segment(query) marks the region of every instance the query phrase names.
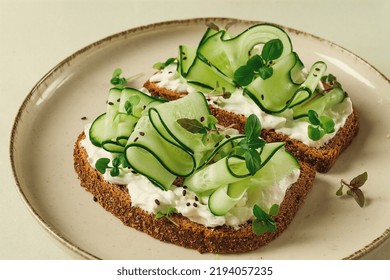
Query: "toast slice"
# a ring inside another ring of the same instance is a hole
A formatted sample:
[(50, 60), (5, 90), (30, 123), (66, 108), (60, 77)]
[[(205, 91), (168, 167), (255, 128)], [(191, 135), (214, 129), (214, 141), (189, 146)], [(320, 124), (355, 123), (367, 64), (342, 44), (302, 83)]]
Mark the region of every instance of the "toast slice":
[(254, 235), (250, 221), (242, 225), (237, 229), (226, 225), (213, 228), (198, 224), (177, 213), (172, 213), (170, 217), (174, 223), (165, 219), (156, 219), (155, 214), (147, 212), (138, 207), (133, 206), (131, 197), (126, 186), (113, 184), (105, 181), (103, 175), (90, 165), (86, 151), (80, 142), (86, 137), (84, 132), (79, 135), (74, 147), (74, 167), (83, 188), (92, 194), (97, 202), (105, 209), (121, 220), (123, 224), (145, 233), (159, 240), (187, 248), (194, 249), (202, 253), (212, 253), (219, 254), (240, 253), (255, 250), (267, 244), (281, 234), (290, 224), (312, 187), (316, 172), (306, 163), (300, 163), (301, 169), (299, 178), (287, 191), (278, 214), (274, 219), (277, 225), (277, 231), (272, 233), (268, 232), (260, 236)]
[[(359, 131), (359, 118), (355, 107), (353, 111), (348, 117), (344, 125), (341, 127), (333, 138), (322, 146), (318, 148), (309, 146), (298, 140), (292, 138), (282, 133), (271, 130), (262, 129), (261, 137), (268, 142), (286, 142), (286, 149), (294, 155), (298, 159), (307, 163), (317, 171), (321, 173), (325, 173), (329, 171), (336, 161), (339, 156), (351, 143)], [(237, 129), (242, 133), (244, 129), (246, 118), (244, 115), (226, 111), (216, 106), (209, 105), (212, 113), (218, 120), (221, 125), (226, 126), (232, 126)], [(144, 87), (149, 91), (151, 95), (161, 97), (170, 100), (175, 100), (186, 95), (186, 93), (178, 93), (168, 89), (159, 87), (157, 84), (148, 80), (145, 82)]]

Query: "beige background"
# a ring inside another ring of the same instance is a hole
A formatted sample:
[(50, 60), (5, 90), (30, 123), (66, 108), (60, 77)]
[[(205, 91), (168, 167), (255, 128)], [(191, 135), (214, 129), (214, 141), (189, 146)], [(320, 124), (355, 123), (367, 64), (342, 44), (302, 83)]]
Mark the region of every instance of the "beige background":
[[(390, 77), (390, 61), (388, 53), (390, 45), (390, 37), (388, 33), (390, 5), (390, 1), (354, 0), (334, 0), (320, 1), (298, 0), (294, 1), (282, 0), (204, 0), (191, 1), (177, 0), (119, 0), (115, 1), (91, 0), (24, 0), (0, 0), (0, 92), (2, 100), (0, 109), (0, 259), (72, 259), (77, 257), (69, 252), (53, 239), (35, 220), (18, 195), (9, 160), (9, 139), (13, 121), (19, 107), (30, 90), (45, 74), (59, 62), (84, 46), (112, 34), (141, 25), (168, 20), (198, 17), (230, 17), (273, 22), (311, 33), (334, 42), (353, 52), (370, 63), (386, 76)], [(365, 257), (390, 260), (390, 242), (388, 241), (382, 246)]]

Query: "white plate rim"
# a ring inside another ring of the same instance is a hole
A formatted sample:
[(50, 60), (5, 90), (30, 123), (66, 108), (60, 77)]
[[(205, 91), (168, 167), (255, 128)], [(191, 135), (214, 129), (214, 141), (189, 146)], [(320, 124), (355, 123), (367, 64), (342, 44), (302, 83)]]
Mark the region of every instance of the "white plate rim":
[[(390, 79), (388, 78), (375, 67), (361, 57), (341, 46), (328, 40), (312, 34), (289, 27), (274, 23), (254, 20), (247, 20), (235, 18), (219, 17), (198, 17), (196, 18), (181, 19), (158, 22), (139, 26), (122, 31), (106, 37), (88, 45), (75, 52), (57, 64), (42, 77), (29, 92), (19, 108), (14, 120), (11, 132), (10, 140), (9, 153), (13, 175), (16, 185), (18, 193), (29, 210), (45, 230), (61, 244), (83, 258), (90, 259), (98, 259), (100, 258), (72, 243), (57, 230), (42, 218), (29, 201), (24, 192), (17, 173), (15, 158), (15, 141), (18, 131), (19, 123), (23, 114), (29, 103), (39, 87), (50, 77), (56, 73), (60, 69), (72, 61), (80, 55), (84, 55), (95, 48), (106, 44), (110, 44), (111, 40), (119, 39), (123, 37), (141, 33), (147, 30), (157, 29), (170, 26), (178, 26), (193, 23), (202, 23), (204, 24), (215, 21), (234, 22), (247, 24), (266, 23), (270, 23), (279, 26), (288, 32), (297, 33), (295, 34), (307, 36), (325, 43), (332, 47), (335, 47), (347, 55), (354, 57), (361, 63), (375, 72), (386, 82), (390, 85)], [(381, 245), (390, 238), (390, 224), (389, 227), (379, 236), (362, 248), (342, 259), (359, 259)]]

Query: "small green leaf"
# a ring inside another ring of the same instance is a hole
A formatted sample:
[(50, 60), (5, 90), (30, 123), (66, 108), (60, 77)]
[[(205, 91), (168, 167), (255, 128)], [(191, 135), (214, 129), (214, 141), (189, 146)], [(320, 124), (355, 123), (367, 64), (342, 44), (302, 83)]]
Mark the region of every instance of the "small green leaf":
[(253, 71), (258, 71), (264, 64), (263, 59), (258, 55), (254, 55), (254, 56), (250, 58), (247, 62), (247, 66), (251, 67)]
[(321, 123), (318, 115), (316, 111), (312, 110), (309, 110), (308, 113), (308, 119), (310, 123), (316, 126), (316, 125), (320, 125), (320, 123)]
[(268, 79), (269, 78), (273, 75), (273, 68), (271, 67), (266, 66), (262, 66), (259, 70), (259, 76), (264, 80)]
[(251, 66), (244, 65), (240, 67), (234, 72), (234, 81), (237, 82), (238, 85), (242, 86), (246, 86), (250, 84), (253, 81), (255, 74)]
[(111, 170), (110, 169), (110, 174), (113, 178), (114, 177), (118, 176), (120, 172), (118, 167), (117, 166), (113, 166)]
[(100, 158), (100, 160), (99, 158), (95, 164), (95, 168), (102, 174), (104, 174), (105, 173), (107, 168), (108, 168), (108, 165), (110, 161), (110, 159), (106, 158)]
[(269, 211), (269, 215), (274, 216), (275, 216), (279, 213), (280, 207), (278, 204), (273, 204), (270, 209)]
[(325, 133), (332, 133), (336, 130), (334, 128), (335, 124), (332, 118), (331, 118), (327, 116), (323, 115), (324, 116), (320, 116), (320, 122), (321, 122), (320, 126), (324, 129)]
[(252, 138), (251, 140), (250, 138), (247, 144), (248, 148), (251, 149), (256, 149), (263, 148), (265, 145), (266, 144), (265, 140), (264, 140), (260, 138)]
[(321, 139), (321, 132), (319, 128), (315, 126), (309, 125), (308, 128), (308, 135), (311, 140), (316, 141), (320, 139)]
[(260, 235), (264, 234), (264, 233), (268, 232), (268, 227), (265, 223), (265, 222), (261, 220), (256, 219), (252, 221), (252, 229), (255, 234), (259, 236)]
[(366, 172), (363, 173), (357, 176), (351, 180), (350, 185), (355, 188), (359, 188), (364, 185), (368, 178), (368, 173)]
[(246, 151), (244, 155), (245, 159), (246, 166), (251, 175), (254, 175), (261, 167), (261, 159), (260, 155), (257, 151), (253, 149), (250, 149)]
[(207, 133), (207, 130), (200, 121), (199, 121), (195, 119), (183, 118), (177, 120), (178, 124), (188, 131), (192, 133), (196, 133), (205, 134)]
[(253, 213), (255, 217), (262, 220), (267, 219), (268, 214), (267, 216), (266, 212), (258, 205), (256, 203), (253, 207)]
[(214, 127), (216, 127), (214, 126), (218, 123), (218, 119), (214, 116), (212, 115), (208, 115), (207, 118), (207, 122), (208, 126), (210, 129)]
[(116, 68), (113, 72), (112, 78), (113, 77), (118, 77), (122, 74), (122, 70), (120, 68)]
[(158, 211), (155, 215), (155, 219), (159, 219), (165, 217), (165, 214), (160, 211)]
[(164, 63), (160, 62), (156, 62), (158, 63), (153, 64), (152, 68), (157, 70), (161, 70), (164, 69)]
[(124, 108), (125, 110), (127, 115), (131, 115), (132, 113), (133, 107), (130, 101), (128, 99), (125, 103)]
[(280, 57), (283, 52), (283, 44), (281, 40), (279, 39), (273, 39), (269, 41), (263, 46), (262, 53), (262, 58), (267, 62), (274, 60)]
[(365, 201), (365, 197), (362, 191), (358, 188), (355, 188), (351, 189), (352, 196), (353, 196), (355, 200), (358, 204), (360, 207), (364, 207)]
[(255, 114), (251, 114), (247, 119), (245, 125), (244, 130), (245, 128), (245, 134), (248, 139), (257, 138), (260, 136), (261, 130), (262, 129), (260, 120), (259, 119)]
[(336, 195), (338, 196), (342, 196), (343, 194), (343, 188), (344, 186), (341, 182), (341, 185), (339, 189), (337, 190)]

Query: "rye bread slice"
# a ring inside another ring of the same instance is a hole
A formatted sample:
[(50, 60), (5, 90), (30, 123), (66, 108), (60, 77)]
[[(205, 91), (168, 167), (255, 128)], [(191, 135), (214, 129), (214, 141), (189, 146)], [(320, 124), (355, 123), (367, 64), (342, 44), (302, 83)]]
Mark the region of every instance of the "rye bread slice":
[(89, 164), (86, 150), (81, 146), (80, 141), (85, 138), (85, 133), (80, 133), (74, 147), (74, 167), (83, 188), (92, 194), (98, 203), (108, 211), (122, 221), (124, 225), (134, 228), (164, 242), (168, 242), (183, 247), (197, 250), (201, 253), (213, 253), (218, 254), (241, 253), (255, 250), (267, 244), (281, 234), (289, 225), (298, 211), (312, 187), (316, 172), (310, 166), (305, 163), (301, 163), (301, 172), (298, 181), (289, 188), (283, 201), (280, 206), (279, 214), (274, 219), (277, 224), (277, 231), (274, 233), (268, 233), (258, 236), (253, 233), (250, 221), (244, 224), (237, 229), (227, 226), (221, 226), (213, 228), (203, 226), (191, 221), (180, 214), (174, 213), (170, 215), (171, 219), (179, 226), (175, 225), (166, 219), (155, 219), (155, 214), (146, 212), (138, 207), (132, 206), (131, 198), (126, 186), (112, 184), (104, 180), (103, 176), (93, 167)]

